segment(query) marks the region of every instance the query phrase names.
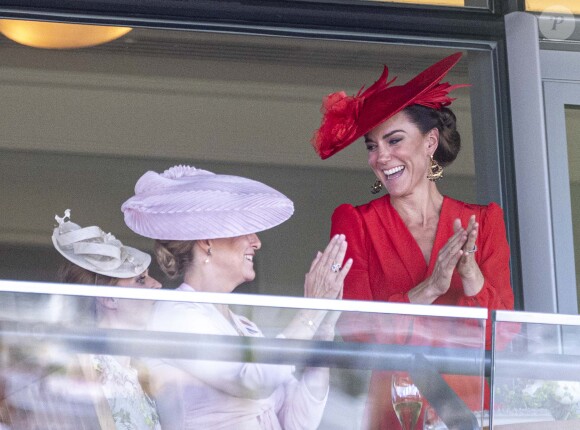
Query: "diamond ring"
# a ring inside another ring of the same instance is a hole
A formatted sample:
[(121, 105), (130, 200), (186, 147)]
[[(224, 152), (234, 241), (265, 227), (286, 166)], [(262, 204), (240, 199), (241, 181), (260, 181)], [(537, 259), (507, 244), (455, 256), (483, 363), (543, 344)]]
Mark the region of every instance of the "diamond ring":
[(465, 254), (472, 254), (476, 252), (477, 251), (477, 247), (475, 244), (471, 250), (464, 251)]

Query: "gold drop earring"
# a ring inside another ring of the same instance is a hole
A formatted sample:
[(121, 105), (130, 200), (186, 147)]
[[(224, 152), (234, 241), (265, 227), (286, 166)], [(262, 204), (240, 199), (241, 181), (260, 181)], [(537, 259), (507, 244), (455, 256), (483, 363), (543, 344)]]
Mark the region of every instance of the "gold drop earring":
[(427, 179), (433, 182), (437, 181), (443, 177), (443, 168), (433, 157), (431, 154), (430, 159), (430, 165), (429, 170), (427, 175)]
[(372, 194), (376, 194), (380, 192), (381, 191), (383, 186), (381, 181), (378, 179), (376, 179), (376, 180), (372, 186), (371, 188), (371, 192)]

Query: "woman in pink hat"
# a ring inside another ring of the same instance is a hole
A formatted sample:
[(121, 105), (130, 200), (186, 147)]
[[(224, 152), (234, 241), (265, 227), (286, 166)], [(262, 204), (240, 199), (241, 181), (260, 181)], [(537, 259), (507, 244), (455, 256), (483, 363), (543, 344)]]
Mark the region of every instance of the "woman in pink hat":
[[(178, 290), (188, 292), (231, 292), (242, 283), (251, 281), (255, 278), (254, 259), (262, 245), (256, 233), (273, 227), (287, 220), (293, 213), (293, 203), (281, 193), (259, 182), (241, 177), (215, 174), (188, 166), (175, 166), (160, 174), (151, 171), (144, 174), (136, 184), (135, 195), (125, 202), (122, 207), (127, 225), (138, 234), (155, 239), (155, 253), (159, 264), (168, 277), (184, 279)], [(202, 429), (271, 430), (316, 429), (320, 423), (328, 394), (329, 372), (327, 368), (307, 368), (300, 377), (294, 375), (294, 366), (238, 362), (163, 359), (151, 361), (149, 369), (163, 429)], [(262, 337), (262, 332), (252, 321), (231, 311), (227, 305), (195, 303), (158, 302), (149, 326), (151, 330), (237, 336)], [(316, 256), (305, 278), (305, 297), (337, 299), (342, 297), (343, 281), (353, 261), (348, 260), (343, 264), (347, 246), (344, 235), (336, 235), (324, 251)], [(278, 337), (298, 339), (333, 339), (337, 315), (315, 310), (301, 310)]]
[[(514, 301), (510, 283), (509, 252), (502, 210), (497, 204), (479, 205), (465, 203), (440, 194), (435, 181), (442, 177), (444, 168), (455, 160), (460, 148), (460, 140), (454, 113), (447, 107), (453, 100), (447, 93), (460, 86), (439, 82), (459, 60), (462, 53), (456, 53), (431, 66), (404, 85), (392, 86), (394, 79), (387, 83), (388, 70), (367, 90), (351, 97), (342, 92), (332, 94), (324, 99), (322, 123), (311, 142), (321, 158), (326, 159), (362, 137), (368, 154), (368, 162), (377, 179), (371, 191), (375, 193), (384, 188), (388, 194), (361, 206), (340, 205), (332, 216), (332, 235), (344, 234), (349, 242), (347, 255), (355, 261), (344, 285), (344, 298), (349, 299), (407, 303), (484, 307), (490, 309), (513, 309)], [(372, 379), (367, 411), (370, 429), (393, 429), (400, 428), (390, 400), (390, 373), (375, 372)], [(450, 345), (458, 327), (428, 326), (409, 327), (396, 327), (399, 334), (396, 338), (385, 336), (385, 342), (425, 344), (426, 338), (438, 346)], [(466, 383), (466, 379), (449, 376), (447, 381), (472, 409), (477, 410), (481, 385)], [(338, 322), (342, 331), (352, 339), (357, 339), (356, 333), (366, 331), (354, 321), (345, 319)], [(491, 331), (488, 323), (486, 344), (490, 345)], [(376, 337), (380, 338), (381, 328), (375, 328)]]

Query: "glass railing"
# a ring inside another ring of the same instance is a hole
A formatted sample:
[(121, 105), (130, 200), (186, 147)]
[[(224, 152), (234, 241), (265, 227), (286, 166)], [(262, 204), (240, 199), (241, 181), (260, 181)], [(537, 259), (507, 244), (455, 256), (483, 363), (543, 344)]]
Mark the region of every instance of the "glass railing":
[[(363, 429), (369, 399), (392, 406), (392, 375), (410, 377), (420, 396), (395, 400), (395, 409), (418, 412), (417, 428), (421, 428), (426, 415), (437, 416), (451, 428), (479, 428), (484, 405), (486, 309), (313, 299), (243, 294), (222, 294), (128, 288), (0, 281), (0, 428), (21, 429), (114, 428), (111, 420), (129, 419), (127, 410), (139, 411), (137, 419), (150, 424), (159, 416), (163, 428), (209, 428), (228, 420), (243, 420), (247, 414), (258, 414), (273, 403), (276, 419), (306, 420), (313, 429)], [(234, 314), (219, 312), (227, 304)], [(330, 328), (337, 321), (335, 334)], [(281, 428), (295, 428), (289, 424)]]
[[(502, 430), (525, 429), (536, 430), (580, 429), (580, 316), (518, 312), (496, 311), (494, 319), (494, 344), (492, 364), (492, 374), (493, 382), (492, 399), (493, 411), (491, 424), (493, 429)], [(512, 337), (508, 345), (501, 340)]]
[[(580, 428), (580, 316), (499, 311), (494, 314), (492, 351), (485, 353), (486, 309), (369, 302), (322, 300), (247, 294), (217, 294), (179, 291), (0, 281), (0, 429), (109, 429), (138, 398), (150, 409), (142, 407), (144, 423), (155, 423), (158, 416), (164, 428), (210, 428), (233, 413), (244, 416), (247, 406), (255, 412), (274, 401), (276, 413), (287, 395), (309, 399), (308, 408), (297, 416), (320, 429), (373, 429), (369, 421), (369, 403), (410, 412), (419, 412), (415, 429), (467, 429), (485, 427), (502, 430)], [(393, 376), (410, 378), (414, 388), (404, 384), (404, 399), (394, 397)], [(491, 381), (491, 405), (486, 403), (487, 381)], [(306, 383), (310, 374), (319, 376), (310, 381), (322, 381), (319, 387)], [(226, 304), (234, 313), (227, 317), (219, 311)], [(422, 424), (433, 416), (441, 421), (437, 425)], [(106, 309), (122, 312), (125, 317), (116, 319)], [(335, 334), (326, 325), (337, 320)]]

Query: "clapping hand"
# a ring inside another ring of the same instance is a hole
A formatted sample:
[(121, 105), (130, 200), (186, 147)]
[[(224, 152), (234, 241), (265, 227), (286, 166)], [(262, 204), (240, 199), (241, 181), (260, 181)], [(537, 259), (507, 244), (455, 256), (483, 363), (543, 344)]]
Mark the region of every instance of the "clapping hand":
[(323, 298), (338, 299), (342, 298), (344, 280), (352, 265), (352, 259), (348, 259), (344, 265), (343, 264), (347, 248), (347, 243), (344, 235), (336, 235), (330, 241), (326, 248), (322, 253), (318, 252), (311, 265), (308, 273), (306, 274), (304, 287), (305, 291), (305, 297), (314, 298)]
[[(318, 252), (305, 276), (304, 290), (306, 298), (342, 299), (344, 280), (352, 265), (352, 259), (349, 259), (343, 264), (347, 248), (347, 243), (344, 235), (336, 235), (331, 239), (324, 252)], [(285, 329), (283, 335), (288, 338), (303, 339), (310, 339), (316, 334), (317, 339), (329, 340), (334, 337), (334, 326), (341, 313), (336, 311), (329, 312), (315, 309), (303, 309), (297, 313), (295, 317)]]
[(467, 235), (465, 240), (461, 249), (461, 257), (458, 261), (456, 266), (458, 273), (461, 277), (463, 284), (465, 294), (469, 296), (475, 295), (482, 289), (484, 280), (483, 275), (475, 259), (475, 253), (477, 250), (476, 242), (478, 235), (479, 224), (476, 221), (475, 215), (472, 215), (468, 222), (467, 228), (464, 230), (459, 219), (455, 219), (453, 227), (455, 232), (464, 231)]
[(448, 290), (450, 286), (452, 274), (463, 254), (462, 248), (464, 247), (468, 235), (459, 222), (458, 229), (454, 222), (454, 234), (440, 250), (430, 279), (430, 283), (437, 296), (445, 294)]
[[(457, 263), (457, 269), (459, 274), (463, 277), (468, 277), (477, 265), (475, 262), (474, 254), (477, 249), (476, 246), (476, 242), (479, 224), (475, 221), (475, 215), (472, 215), (469, 220), (467, 228), (465, 231), (467, 235), (466, 239), (461, 249), (462, 251), (462, 256)], [(460, 219), (455, 219), (453, 226), (455, 232), (463, 229)]]

